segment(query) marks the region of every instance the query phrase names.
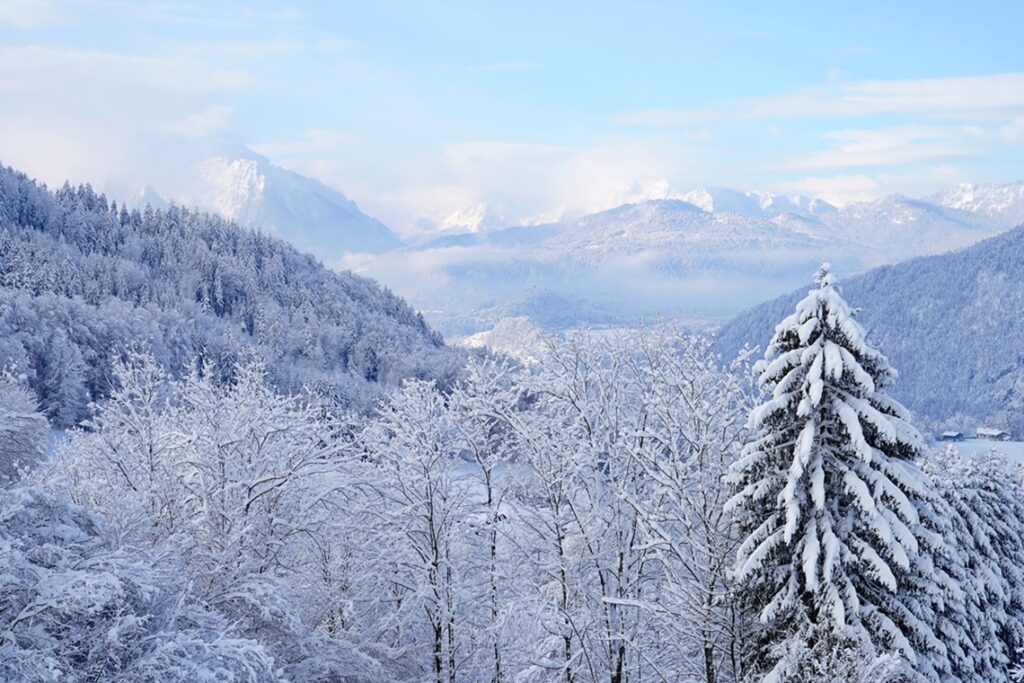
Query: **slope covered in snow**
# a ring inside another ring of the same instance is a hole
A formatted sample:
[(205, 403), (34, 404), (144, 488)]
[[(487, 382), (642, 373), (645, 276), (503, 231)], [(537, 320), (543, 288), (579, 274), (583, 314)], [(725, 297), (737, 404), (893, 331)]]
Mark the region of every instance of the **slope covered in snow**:
[(368, 409), (382, 389), (411, 376), (436, 378), (443, 383), (461, 361), (461, 353), (448, 348), (415, 310), (373, 281), (348, 273), (334, 272), (280, 240), (245, 229), (216, 216), (173, 206), (163, 210), (130, 211), (112, 204), (88, 187), (65, 187), (53, 193), (13, 170), (0, 167), (0, 370), (12, 363), (27, 379), (54, 425), (71, 426), (88, 414), (87, 404), (105, 398), (110, 389), (110, 369), (115, 358), (132, 349), (146, 348), (167, 372), (178, 374), (197, 358), (227, 369), (237, 358), (254, 357), (265, 363), (272, 383), (291, 392), (305, 386), (313, 387), (338, 404)]
[[(872, 339), (901, 372), (894, 393), (913, 410), (931, 422), (958, 428), (987, 423), (1021, 433), (1024, 429), (1024, 351), (1020, 341), (1024, 336), (1024, 280), (1020, 275), (1024, 267), (1024, 226), (953, 253), (914, 259), (843, 280), (841, 285), (845, 298), (863, 310), (859, 317)], [(805, 287), (757, 306), (724, 325), (718, 333), (715, 349), (725, 357), (732, 357), (744, 344), (765, 345), (777, 320), (805, 293)]]
[(682, 199), (647, 200), (576, 218), (540, 225), (487, 229), (478, 221), (472, 231), (446, 235), (380, 256), (369, 264), (366, 271), (392, 287), (419, 308), (445, 333), (464, 335), (487, 329), (505, 317), (526, 316), (547, 329), (632, 324), (639, 317), (663, 316), (683, 318), (697, 324), (721, 321), (753, 304), (792, 289), (822, 260), (832, 261), (841, 272), (854, 273), (916, 256), (937, 254), (972, 244), (1006, 229), (1015, 219), (1015, 205), (1003, 196), (1013, 196), (1012, 186), (987, 190), (988, 202), (939, 202), (896, 195), (837, 208), (814, 198), (712, 188), (690, 192)]
[(756, 300), (765, 287), (792, 286), (798, 281), (789, 278), (795, 264), (814, 264), (831, 244), (810, 231), (793, 229), (782, 220), (732, 214), (710, 213), (682, 200), (649, 200), (563, 222), (439, 237), (426, 243), (386, 254), (371, 263), (367, 272), (406, 296), (446, 333), (468, 334), (491, 327), (502, 318), (525, 315), (548, 329), (631, 322), (638, 316), (664, 315), (688, 318), (713, 319)]
[(995, 220), (1008, 227), (1024, 223), (1024, 181), (1005, 184), (963, 184), (932, 196), (930, 200), (937, 205), (969, 212)]
[(355, 203), (340, 192), (315, 179), (287, 170), (245, 147), (231, 147), (214, 156), (192, 163), (185, 173), (168, 182), (170, 187), (144, 188), (135, 204), (143, 206), (147, 203), (160, 206), (162, 197), (169, 197), (179, 204), (203, 208), (247, 227), (269, 233), (287, 240), (302, 251), (310, 252), (329, 263), (337, 262), (347, 253), (380, 253), (400, 246), (401, 242), (383, 223), (363, 213)]
[(681, 199), (697, 206), (706, 212), (733, 213), (747, 216), (772, 217), (788, 213), (812, 216), (826, 215), (835, 211), (835, 207), (820, 199), (803, 195), (782, 195), (760, 191), (751, 191), (743, 192), (729, 188), (711, 187), (692, 191), (683, 195)]

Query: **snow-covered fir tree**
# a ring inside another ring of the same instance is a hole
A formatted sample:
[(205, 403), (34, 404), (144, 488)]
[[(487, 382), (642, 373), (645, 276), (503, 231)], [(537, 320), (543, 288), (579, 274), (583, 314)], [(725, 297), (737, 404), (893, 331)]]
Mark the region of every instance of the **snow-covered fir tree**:
[(947, 669), (944, 645), (933, 634), (932, 600), (946, 589), (928, 583), (934, 567), (928, 550), (939, 541), (922, 524), (921, 509), (927, 508), (930, 494), (915, 461), (923, 449), (920, 434), (909, 424), (907, 411), (885, 393), (895, 374), (882, 354), (868, 345), (864, 333), (836, 286), (827, 263), (816, 274), (817, 285), (777, 327), (759, 369), (761, 382), (772, 393), (750, 416), (755, 434), (728, 475), (737, 492), (726, 506), (737, 513), (743, 537), (734, 571), (739, 603), (756, 615), (760, 625), (751, 645), (749, 672), (754, 680), (797, 681), (782, 653), (788, 641), (805, 640), (803, 659), (831, 660), (847, 638), (869, 643), (874, 655), (895, 652), (926, 678), (934, 679)]
[(945, 535), (955, 541), (949, 544), (964, 597), (941, 615), (942, 640), (949, 645), (952, 671), (962, 683), (980, 683), (1011, 678), (1014, 670), (1024, 666), (1024, 567), (1020, 564), (1024, 553), (1024, 490), (1021, 486), (1019, 470), (1008, 463), (1005, 456), (994, 451), (964, 456), (952, 445), (927, 458), (924, 468), (941, 498)]

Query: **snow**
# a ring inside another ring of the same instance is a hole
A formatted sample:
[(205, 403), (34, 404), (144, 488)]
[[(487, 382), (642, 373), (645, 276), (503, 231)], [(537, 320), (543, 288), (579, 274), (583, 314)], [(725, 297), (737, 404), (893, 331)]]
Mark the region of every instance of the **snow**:
[(274, 234), (285, 239), (302, 251), (311, 252), (328, 263), (337, 263), (348, 253), (378, 253), (402, 246), (401, 240), (379, 221), (363, 213), (355, 203), (338, 190), (312, 178), (287, 170), (245, 147), (239, 147), (195, 163), (184, 174), (184, 179), (163, 188), (144, 186), (133, 203), (138, 206), (166, 204), (166, 196), (180, 204), (200, 207), (251, 228)]
[(969, 456), (995, 451), (1005, 455), (1008, 461), (1014, 464), (1024, 466), (1024, 441), (1014, 441), (998, 442), (981, 439), (966, 439), (953, 445), (962, 455)]
[[(379, 315), (351, 333), (375, 377), (353, 374), (352, 381), (390, 382), (375, 413), (335, 415), (312, 394), (283, 395), (258, 357), (234, 366), (227, 384), (214, 373), (214, 358), (174, 380), (162, 359), (132, 349), (113, 365), (113, 397), (84, 391), (84, 359), (69, 356), (72, 341), (44, 348), (45, 408), (59, 408), (90, 395), (99, 402), (86, 430), (49, 431), (25, 386), (0, 386), (0, 456), (58, 450), (52, 470), (36, 470), (35, 489), (0, 490), (0, 581), (48, 614), (33, 623), (17, 617), (9, 630), (31, 645), (17, 661), (0, 641), (0, 679), (23, 680), (33, 651), (53, 652), (51, 643), (124, 646), (137, 639), (174, 644), (163, 632), (196, 632), (210, 652), (222, 646), (238, 668), (281, 666), (285, 678), (385, 680), (384, 662), (405, 680), (424, 679), (431, 653), (445, 652), (449, 677), (491, 681), (500, 664), (516, 680), (555, 680), (533, 674), (538, 661), (567, 673), (618, 643), (639, 675), (682, 681), (679, 642), (714, 652), (724, 677), (731, 633), (711, 626), (770, 599), (760, 618), (778, 635), (800, 642), (808, 632), (782, 633), (808, 609), (825, 622), (900, 648), (909, 661), (929, 660), (949, 637), (928, 600), (943, 601), (941, 620), (969, 611), (954, 593), (995, 577), (991, 556), (1002, 553), (1005, 587), (972, 596), (990, 606), (1024, 584), (1015, 569), (1023, 544), (981, 526), (1024, 516), (1006, 513), (1008, 501), (1024, 510), (1017, 479), (988, 451), (1004, 451), (1015, 465), (1024, 465), (1024, 442), (965, 441), (956, 447), (975, 462), (919, 473), (920, 438), (900, 404), (884, 395), (896, 373), (868, 341), (826, 266), (767, 348), (758, 394), (743, 359), (726, 373), (707, 339), (665, 329), (546, 338), (527, 317), (512, 317), (462, 342), (517, 356), (523, 365), (474, 353), (457, 378), (435, 383), (425, 371), (399, 386), (404, 366), (377, 357), (385, 348), (404, 359), (439, 360), (405, 339), (441, 346), (413, 312), (354, 278), (330, 278), (276, 242), (248, 235), (233, 247), (255, 291), (300, 292), (322, 304), (364, 293), (340, 314), (304, 305), (301, 317), (320, 336), (350, 310)], [(679, 201), (625, 206), (593, 219), (480, 237), (483, 243), (521, 245), (541, 234), (543, 247), (591, 267), (602, 254), (644, 262), (637, 241), (706, 247), (715, 259), (740, 247), (787, 249), (815, 238), (770, 220), (771, 230), (752, 238), (721, 215)], [(255, 160), (224, 157), (209, 166), (219, 211), (242, 214), (267, 197), (277, 172)], [(45, 231), (68, 227), (56, 253), (74, 255), (83, 216), (106, 215), (86, 235), (91, 241), (119, 223), (108, 210), (85, 211), (94, 196), (83, 191), (69, 222), (14, 225), (16, 241), (50, 246)], [(26, 340), (52, 339), (53, 318), (0, 318)], [(785, 200), (762, 193), (716, 193), (717, 206), (748, 201), (768, 213)], [(303, 352), (315, 350), (315, 335), (283, 315), (262, 331), (286, 329)], [(931, 209), (903, 198), (889, 203), (898, 225), (919, 224)], [(119, 271), (97, 257), (94, 272), (158, 279), (125, 257)], [(254, 262), (268, 256), (281, 260), (282, 281), (267, 286)], [(233, 272), (216, 281), (214, 304), (232, 301)], [(30, 283), (53, 267), (6, 271), (11, 282)], [(257, 312), (270, 317), (295, 300), (258, 299)], [(37, 577), (39, 548), (65, 556)], [(40, 220), (56, 198), (14, 213)], [(160, 244), (165, 262), (197, 245)], [(391, 315), (417, 336), (387, 336)], [(939, 499), (963, 504), (945, 524)], [(995, 627), (1000, 608), (970, 618)], [(214, 222), (217, 237), (238, 236), (237, 228)], [(95, 509), (96, 517), (65, 504), (60, 495)], [(1, 350), (26, 355), (20, 337)], [(25, 470), (19, 458), (6, 480), (17, 481)], [(69, 651), (60, 657), (77, 664), (89, 654)], [(973, 507), (986, 506), (986, 518), (969, 520)], [(608, 670), (575, 678), (612, 680)], [(145, 220), (173, 237), (161, 219)], [(183, 651), (181, 663), (203, 662)], [(733, 603), (744, 590), (756, 599)]]
[(773, 217), (788, 213), (807, 216), (816, 216), (836, 212), (835, 207), (820, 199), (804, 195), (794, 195), (786, 196), (763, 191), (742, 191), (721, 187), (710, 187), (692, 191), (682, 195), (681, 199), (696, 206), (709, 213), (729, 213), (757, 217)]
[(394, 371), (398, 366), (413, 367), (423, 355), (453, 358), (453, 369), (465, 354), (442, 347), (440, 337), (427, 328), (421, 316), (395, 296), (363, 277), (332, 271), (278, 239), (252, 232), (217, 217), (175, 206), (159, 211), (128, 212), (122, 204), (116, 209), (87, 186), (50, 191), (9, 168), (0, 168), (0, 355), (0, 372), (10, 364), (23, 372), (54, 427), (68, 427), (88, 416), (88, 401), (102, 401), (110, 392), (108, 371), (112, 359), (128, 348), (150, 348), (164, 366), (180, 371), (199, 354), (227, 357), (248, 349), (267, 359), (277, 387), (298, 390), (301, 385), (325, 381), (319, 387), (349, 405), (370, 409), (376, 400), (372, 387), (380, 382), (399, 382), (402, 376), (431, 377), (432, 373)]
[(939, 205), (994, 217), (1009, 216), (1012, 223), (1024, 222), (1024, 182), (1020, 181), (1002, 185), (965, 183), (932, 196), (932, 201)]
[(536, 365), (546, 349), (541, 334), (541, 330), (526, 317), (521, 316), (502, 319), (493, 329), (462, 338), (449, 339), (449, 343), (467, 348), (486, 348), (496, 353), (507, 355), (527, 365)]
[[(1024, 305), (1024, 283), (1019, 276), (1020, 254), (1024, 252), (1024, 228), (1012, 230), (960, 251), (916, 259), (841, 280), (842, 292), (852, 305), (864, 308), (860, 320), (871, 331), (872, 337), (901, 373), (891, 387), (892, 395), (906, 405), (933, 434), (951, 430), (974, 435), (974, 426), (996, 427), (1017, 435), (1024, 432), (1024, 369), (1019, 362), (1019, 341), (1024, 335), (1024, 319), (1018, 314)], [(806, 288), (798, 288), (786, 296), (759, 305), (725, 324), (717, 333), (716, 350), (728, 359), (746, 345), (765, 345), (778, 321), (806, 294)]]
[(896, 195), (835, 208), (812, 198), (708, 187), (667, 199), (649, 199), (584, 216), (563, 218), (548, 223), (501, 227), (501, 213), (490, 206), (468, 206), (445, 219), (442, 228), (462, 234), (446, 234), (374, 257), (362, 270), (388, 285), (422, 311), (444, 334), (464, 336), (491, 328), (503, 317), (526, 316), (545, 330), (561, 330), (589, 326), (634, 324), (638, 317), (666, 317), (716, 322), (798, 285), (817, 264), (828, 258), (844, 273), (853, 273), (917, 256), (937, 254), (974, 244), (1014, 225), (1018, 216), (1012, 206), (968, 210)]

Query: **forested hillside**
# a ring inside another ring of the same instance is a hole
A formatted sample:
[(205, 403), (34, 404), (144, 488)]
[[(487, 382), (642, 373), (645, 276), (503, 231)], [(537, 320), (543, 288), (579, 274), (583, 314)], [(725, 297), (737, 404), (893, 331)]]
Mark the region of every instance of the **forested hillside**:
[[(843, 293), (853, 305), (864, 308), (861, 318), (879, 347), (901, 371), (893, 393), (927, 421), (961, 428), (989, 422), (1016, 432), (1024, 431), (1024, 345), (1024, 320), (1020, 313), (1024, 308), (1024, 226), (959, 251), (878, 268), (841, 282)], [(776, 322), (806, 293), (804, 289), (757, 306), (724, 326), (717, 335), (716, 350), (728, 358), (745, 344), (764, 346)]]
[(381, 385), (394, 385), (407, 376), (446, 382), (460, 361), (414, 310), (372, 281), (347, 273), (335, 273), (279, 240), (247, 230), (215, 216), (174, 206), (161, 210), (128, 211), (86, 187), (65, 186), (54, 193), (10, 168), (0, 168), (0, 365), (11, 365), (27, 379), (52, 423), (59, 426), (73, 425), (86, 415), (88, 403), (109, 394), (111, 361), (130, 347), (146, 347), (164, 368), (177, 375), (197, 357), (213, 361), (216, 368), (231, 368), (238, 357), (255, 356), (266, 364), (270, 381), (281, 390), (294, 391), (306, 386), (343, 406), (362, 408), (371, 405)]

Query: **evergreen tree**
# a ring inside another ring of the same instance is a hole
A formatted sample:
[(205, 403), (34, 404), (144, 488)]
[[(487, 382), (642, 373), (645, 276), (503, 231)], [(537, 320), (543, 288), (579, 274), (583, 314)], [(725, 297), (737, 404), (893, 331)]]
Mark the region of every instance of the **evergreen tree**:
[(980, 453), (965, 458), (951, 445), (927, 460), (925, 470), (942, 500), (947, 538), (956, 539), (951, 548), (960, 567), (958, 579), (964, 594), (963, 600), (941, 615), (942, 640), (949, 644), (953, 673), (964, 683), (980, 683), (1010, 678), (1015, 667), (1024, 664), (1024, 569), (1020, 562), (1024, 554), (1024, 493), (1019, 482), (1019, 472), (998, 452)]
[(78, 347), (71, 342), (63, 330), (57, 329), (48, 337), (37, 366), (39, 392), (42, 397), (42, 401), (47, 407), (47, 416), (57, 427), (74, 427), (84, 415), (88, 399), (88, 393), (85, 385), (86, 367)]
[(920, 435), (909, 423), (906, 410), (884, 392), (895, 376), (883, 355), (866, 344), (865, 333), (835, 285), (827, 263), (816, 274), (817, 285), (778, 326), (758, 370), (770, 397), (750, 415), (755, 435), (727, 476), (737, 491), (726, 507), (737, 512), (742, 536), (734, 572), (739, 603), (757, 617), (761, 626), (755, 634), (749, 670), (755, 678), (777, 681), (800, 680), (786, 673), (787, 662), (781, 655), (789, 641), (805, 640), (812, 660), (825, 661), (847, 639), (865, 640), (880, 654), (895, 652), (922, 674), (933, 679), (946, 669), (945, 648), (933, 633), (933, 598), (944, 593), (944, 587), (929, 583), (934, 567), (929, 550), (940, 542), (922, 523), (922, 511), (929, 509), (929, 492), (915, 461), (923, 449)]

